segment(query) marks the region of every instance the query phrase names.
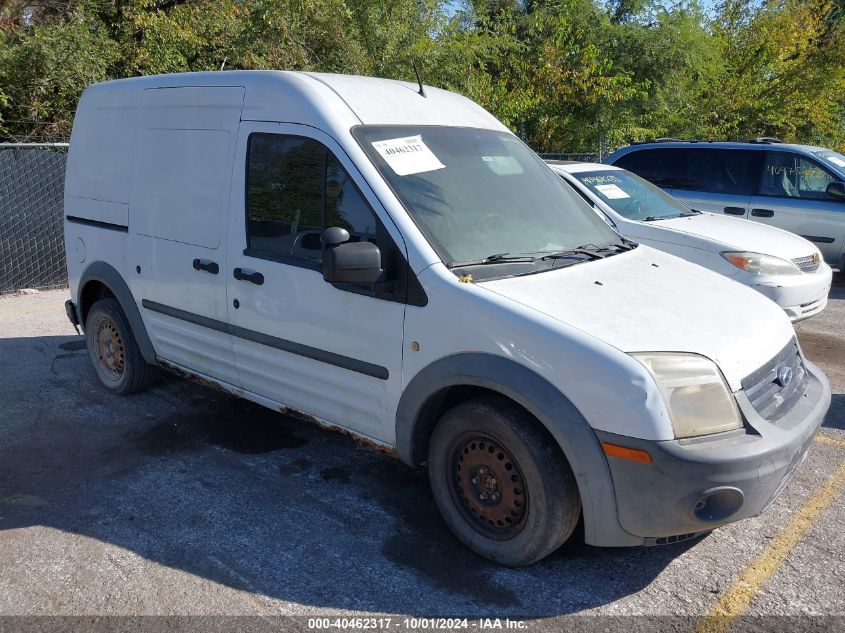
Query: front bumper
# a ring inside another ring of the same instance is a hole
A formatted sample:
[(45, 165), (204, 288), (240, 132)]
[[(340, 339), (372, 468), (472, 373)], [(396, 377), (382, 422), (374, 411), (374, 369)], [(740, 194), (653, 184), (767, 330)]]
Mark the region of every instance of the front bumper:
[(823, 261), (815, 272), (798, 275), (784, 275), (773, 277), (748, 276), (746, 283), (751, 287), (778, 304), (787, 314), (792, 322), (796, 322), (813, 316), (821, 312), (826, 306), (832, 280), (832, 269)]
[(648, 441), (597, 431), (598, 440), (647, 451), (654, 461), (648, 464), (608, 456), (615, 495), (619, 523), (626, 532), (642, 538), (644, 543), (665, 541), (666, 537), (691, 536), (745, 518), (759, 515), (778, 497), (800, 464), (830, 405), (831, 393), (829, 383), (821, 371), (810, 363), (806, 363), (810, 379), (804, 396), (791, 412), (773, 424), (761, 418), (740, 391), (737, 400), (746, 422), (745, 429), (699, 438), (664, 441)]

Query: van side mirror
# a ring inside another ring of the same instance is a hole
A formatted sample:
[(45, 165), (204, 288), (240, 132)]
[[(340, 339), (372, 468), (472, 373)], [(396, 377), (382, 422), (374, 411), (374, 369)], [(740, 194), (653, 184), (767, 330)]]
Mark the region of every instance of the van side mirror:
[(839, 181), (832, 181), (827, 185), (826, 192), (830, 197), (835, 198), (841, 200), (845, 200), (845, 182)]
[(349, 242), (350, 237), (347, 230), (336, 227), (332, 227), (325, 230), (321, 239), (324, 245), (323, 262), (323, 277), (326, 282), (335, 283), (373, 284), (382, 276), (381, 253), (378, 246), (368, 241), (356, 242)]

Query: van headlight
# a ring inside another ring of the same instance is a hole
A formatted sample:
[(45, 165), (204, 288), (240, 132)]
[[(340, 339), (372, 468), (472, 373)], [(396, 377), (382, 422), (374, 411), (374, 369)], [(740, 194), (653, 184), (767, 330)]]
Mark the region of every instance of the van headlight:
[(743, 424), (734, 398), (718, 367), (710, 360), (700, 355), (680, 353), (633, 353), (633, 357), (645, 366), (656, 382), (670, 417), (675, 437), (679, 439), (721, 432), (741, 428)]
[(801, 274), (801, 270), (794, 264), (787, 260), (768, 255), (750, 252), (721, 252), (723, 258), (733, 265), (752, 274), (767, 275), (782, 275)]

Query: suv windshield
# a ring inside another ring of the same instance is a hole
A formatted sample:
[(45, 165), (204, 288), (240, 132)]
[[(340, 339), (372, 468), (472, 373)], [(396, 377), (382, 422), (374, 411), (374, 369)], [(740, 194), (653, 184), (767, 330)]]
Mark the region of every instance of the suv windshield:
[(649, 221), (682, 216), (695, 213), (680, 202), (649, 182), (630, 172), (622, 170), (603, 170), (573, 173), (570, 174), (586, 187), (590, 192), (622, 216), (630, 220)]
[(353, 129), (353, 134), (443, 261), (452, 268), (479, 266), (483, 269), (472, 273), (491, 276), (528, 273), (596, 258), (593, 253), (605, 256), (628, 248), (617, 235), (528, 148), (514, 136), (503, 132), (470, 128), (431, 126), (360, 126)]

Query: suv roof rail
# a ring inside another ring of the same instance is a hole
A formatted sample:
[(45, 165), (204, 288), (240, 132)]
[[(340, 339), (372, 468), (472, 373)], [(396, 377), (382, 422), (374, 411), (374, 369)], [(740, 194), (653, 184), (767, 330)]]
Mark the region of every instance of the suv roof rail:
[(661, 137), (656, 139), (644, 141), (639, 141), (631, 143), (631, 145), (635, 145), (653, 143), (679, 142), (686, 142), (682, 139), (667, 137)]
[(774, 137), (758, 137), (753, 139), (750, 139), (746, 142), (753, 143), (760, 143), (764, 144), (779, 143), (783, 143), (784, 141), (778, 138)]

